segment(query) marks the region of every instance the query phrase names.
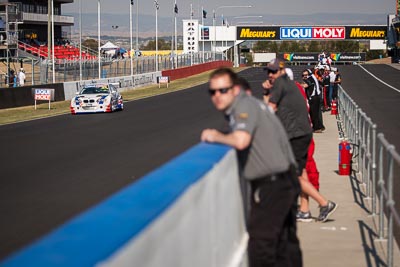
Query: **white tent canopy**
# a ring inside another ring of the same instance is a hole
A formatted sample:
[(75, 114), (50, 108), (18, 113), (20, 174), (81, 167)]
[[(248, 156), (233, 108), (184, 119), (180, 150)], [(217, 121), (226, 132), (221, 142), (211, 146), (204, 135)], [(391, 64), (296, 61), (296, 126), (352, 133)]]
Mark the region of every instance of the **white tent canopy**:
[(109, 50), (118, 49), (119, 47), (109, 41), (108, 42), (99, 48), (102, 50)]

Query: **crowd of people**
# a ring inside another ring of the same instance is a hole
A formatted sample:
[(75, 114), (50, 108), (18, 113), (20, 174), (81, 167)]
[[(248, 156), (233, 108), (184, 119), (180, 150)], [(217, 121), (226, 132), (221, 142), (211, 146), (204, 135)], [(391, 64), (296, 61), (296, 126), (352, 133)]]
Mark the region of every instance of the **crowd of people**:
[[(319, 192), (319, 173), (313, 155), (315, 147), (312, 133), (320, 133), (325, 130), (322, 119), (321, 107), (324, 84), (311, 69), (303, 70), (302, 82), (295, 82), (291, 69), (285, 68), (284, 62), (275, 58), (266, 67), (266, 80), (262, 83), (263, 101), (252, 96), (250, 85), (247, 81), (228, 68), (217, 69), (210, 76), (208, 90), (215, 108), (223, 113), (230, 126), (230, 132), (225, 133), (215, 129), (204, 129), (201, 134), (201, 141), (230, 145), (237, 150), (241, 177), (251, 185), (250, 208), (247, 221), (249, 235), (248, 254), (251, 267), (282, 266), (302, 266), (302, 256), (296, 231), (296, 223), (316, 221), (325, 222), (338, 207), (336, 203), (328, 199)], [(309, 197), (316, 201), (321, 209), (317, 218), (312, 217), (309, 206)], [(337, 96), (333, 92), (326, 95), (333, 99)], [(326, 72), (330, 86), (332, 77)], [(338, 70), (332, 70), (338, 74)]]

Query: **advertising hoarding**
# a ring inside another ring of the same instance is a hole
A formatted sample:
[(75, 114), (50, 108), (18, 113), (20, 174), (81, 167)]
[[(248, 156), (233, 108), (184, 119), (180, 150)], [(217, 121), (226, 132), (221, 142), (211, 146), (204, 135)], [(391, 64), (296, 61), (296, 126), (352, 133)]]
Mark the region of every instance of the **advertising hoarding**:
[(369, 40), (373, 39), (374, 40), (381, 40), (386, 39), (387, 33), (387, 26), (346, 26), (346, 39), (351, 40), (360, 40), (364, 39)]
[(279, 40), (279, 27), (266, 27), (258, 26), (244, 27), (238, 26), (237, 29), (237, 40)]
[(294, 40), (315, 39), (345, 39), (345, 27), (280, 27), (280, 40)]
[(386, 39), (387, 33), (387, 25), (366, 26), (361, 25), (357, 26), (269, 26), (237, 26), (237, 40), (264, 40), (268, 41), (277, 40), (379, 40)]
[[(318, 59), (319, 53), (278, 53), (276, 57), (282, 59), (286, 62), (306, 62), (317, 63)], [(362, 62), (366, 60), (366, 53), (331, 53), (330, 56), (333, 62), (343, 63), (344, 62)]]

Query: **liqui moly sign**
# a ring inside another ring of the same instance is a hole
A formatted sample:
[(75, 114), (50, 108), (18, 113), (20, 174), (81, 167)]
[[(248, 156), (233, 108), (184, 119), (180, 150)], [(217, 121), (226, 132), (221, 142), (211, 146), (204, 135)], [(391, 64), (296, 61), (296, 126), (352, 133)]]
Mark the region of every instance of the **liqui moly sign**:
[(346, 34), (345, 33), (345, 27), (280, 27), (280, 40), (289, 39), (345, 39)]

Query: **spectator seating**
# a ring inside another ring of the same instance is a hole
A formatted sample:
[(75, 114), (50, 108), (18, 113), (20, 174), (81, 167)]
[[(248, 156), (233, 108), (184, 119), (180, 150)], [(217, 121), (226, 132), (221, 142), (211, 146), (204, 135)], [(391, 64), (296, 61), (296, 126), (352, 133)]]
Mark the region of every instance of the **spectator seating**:
[[(78, 60), (79, 58), (79, 48), (70, 45), (66, 46), (60, 45), (58, 45), (54, 47), (54, 55), (55, 59), (64, 60)], [(32, 54), (32, 55), (37, 56), (42, 58), (46, 58), (48, 57), (48, 47), (44, 45), (39, 45), (41, 46), (35, 45), (29, 45), (25, 43), (21, 42), (19, 42), (18, 47), (20, 49)], [(82, 51), (82, 59), (85, 60), (93, 60), (97, 58), (96, 56), (93, 56), (88, 53), (84, 51)], [(51, 56), (51, 52), (50, 54), (49, 56)]]

